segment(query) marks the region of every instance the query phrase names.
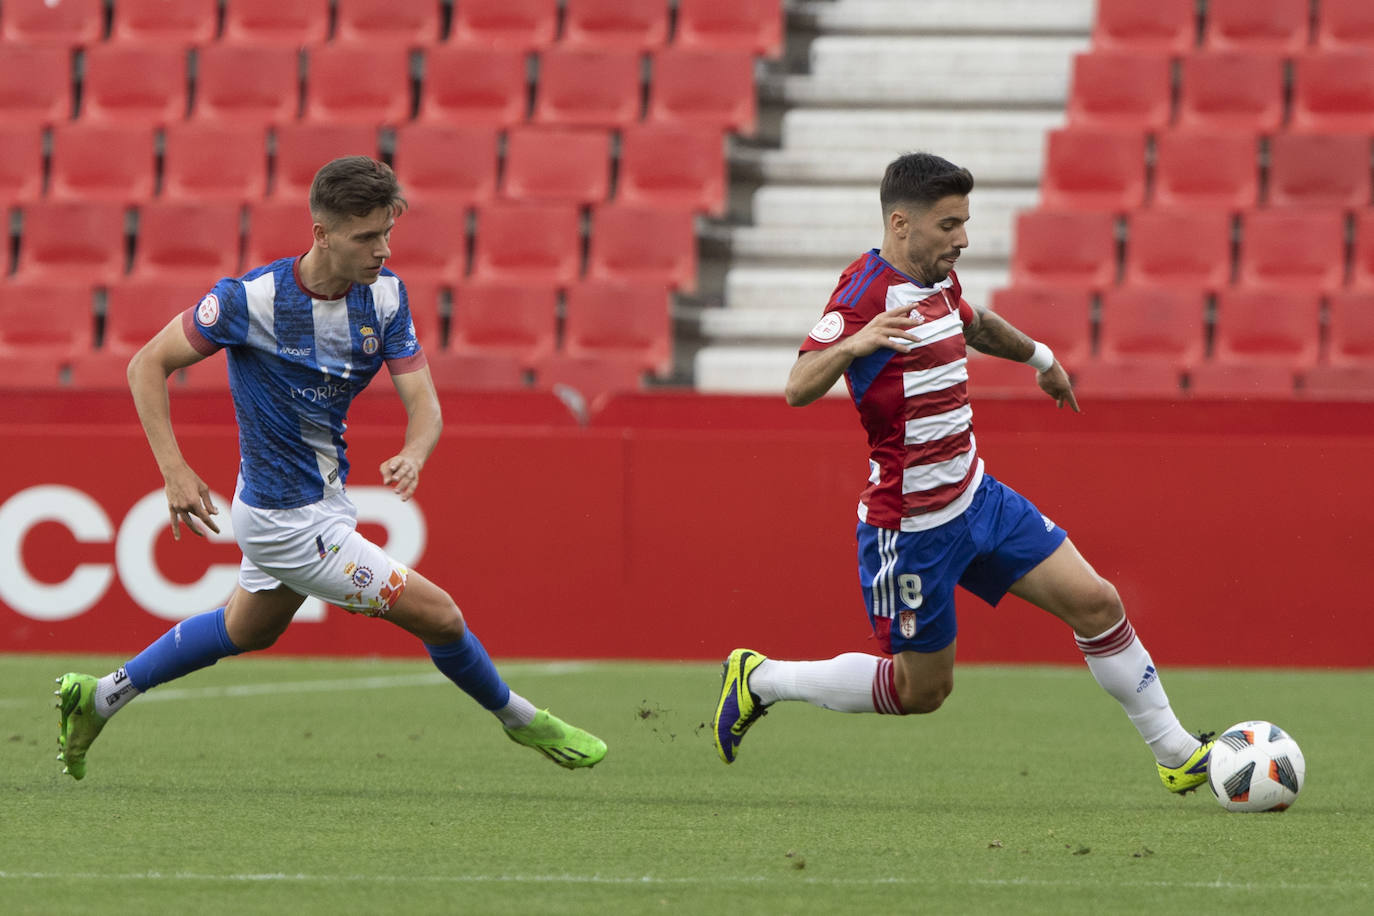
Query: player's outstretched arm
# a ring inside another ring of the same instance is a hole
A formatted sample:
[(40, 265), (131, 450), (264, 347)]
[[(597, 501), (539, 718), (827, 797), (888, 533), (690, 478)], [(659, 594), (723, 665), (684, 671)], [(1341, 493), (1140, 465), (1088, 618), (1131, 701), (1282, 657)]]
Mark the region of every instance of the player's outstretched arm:
[[(965, 328), (966, 341), (970, 347), (986, 354), (1019, 362), (1028, 362), (1037, 348), (1034, 341), (1001, 316), (984, 308), (975, 308), (975, 321)], [(1058, 361), (1054, 360), (1048, 368), (1037, 372), (1036, 380), (1041, 390), (1052, 397), (1061, 408), (1067, 404), (1076, 412), (1081, 412), (1068, 375)]]
[(174, 538), (180, 539), (182, 522), (194, 534), (204, 536), (203, 527), (218, 533), (219, 528), (212, 518), (218, 511), (210, 496), (209, 489), (184, 459), (172, 429), (167, 381), (172, 372), (199, 361), (204, 356), (187, 341), (180, 314), (133, 356), (127, 368), (127, 377), (135, 406), (148, 441), (164, 480)]
[(418, 487), (420, 470), (437, 444), (442, 427), (442, 415), (429, 368), (425, 366), (416, 371), (392, 376), (392, 380), (404, 405), (408, 418), (404, 445), (398, 454), (382, 462), (380, 468), (383, 484), (391, 487), (403, 500), (409, 500)]
[(858, 331), (826, 349), (802, 353), (790, 371), (785, 393), (789, 406), (805, 406), (825, 395), (835, 384), (854, 360), (869, 355), (883, 348), (904, 352), (910, 349), (915, 340), (907, 331), (919, 324), (919, 320), (911, 318), (911, 306), (902, 306), (879, 313)]

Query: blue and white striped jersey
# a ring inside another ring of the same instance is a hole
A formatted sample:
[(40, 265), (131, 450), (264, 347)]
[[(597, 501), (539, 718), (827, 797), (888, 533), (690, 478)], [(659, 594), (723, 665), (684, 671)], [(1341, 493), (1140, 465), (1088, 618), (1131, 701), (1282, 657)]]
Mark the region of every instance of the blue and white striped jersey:
[(418, 370), (427, 362), (415, 334), (403, 283), (387, 268), (370, 286), (353, 285), (341, 298), (327, 299), (312, 294), (300, 285), (296, 258), (284, 258), (235, 279), (223, 278), (197, 305), (183, 313), (182, 324), (189, 341), (201, 354), (226, 349), (230, 387), (239, 428), (241, 499), (256, 508), (293, 508), (310, 504), (343, 487), (349, 470), (344, 439), (346, 413), (354, 397), (369, 383), (385, 362), (393, 375)]

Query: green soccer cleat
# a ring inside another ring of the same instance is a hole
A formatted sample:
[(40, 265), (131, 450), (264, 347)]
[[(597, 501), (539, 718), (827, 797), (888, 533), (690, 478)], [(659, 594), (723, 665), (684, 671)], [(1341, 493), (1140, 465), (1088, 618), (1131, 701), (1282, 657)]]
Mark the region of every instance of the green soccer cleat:
[(1157, 763), (1157, 768), (1164, 786), (1172, 792), (1182, 795), (1194, 790), (1208, 781), (1208, 765), (1211, 751), (1215, 743), (1213, 739), (1215, 732), (1205, 732), (1197, 736), (1202, 745), (1182, 764), (1172, 768)]
[(86, 751), (108, 721), (95, 711), (96, 678), (86, 674), (68, 673), (55, 680), (59, 687), (54, 693), (58, 698), (57, 707), (60, 713), (59, 752), (57, 759), (65, 763), (63, 772), (80, 781), (86, 775)]
[(766, 714), (767, 707), (748, 687), (749, 676), (767, 657), (748, 649), (736, 648), (723, 664), (722, 686), (713, 722), (716, 747), (721, 758), (727, 764), (732, 763), (737, 754), (738, 748), (746, 732), (757, 719)]
[(539, 710), (531, 723), (522, 727), (505, 729), (507, 736), (518, 744), (533, 748), (561, 767), (570, 769), (592, 767), (603, 759), (607, 752), (607, 746), (602, 740), (581, 729), (569, 725), (545, 710)]

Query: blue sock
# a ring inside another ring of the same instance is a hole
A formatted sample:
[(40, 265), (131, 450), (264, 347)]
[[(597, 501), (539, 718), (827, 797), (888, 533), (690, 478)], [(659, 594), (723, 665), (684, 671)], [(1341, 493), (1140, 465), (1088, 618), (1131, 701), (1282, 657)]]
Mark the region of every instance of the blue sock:
[(191, 617), (180, 622), (127, 663), (124, 667), (131, 683), (141, 692), (199, 669), (215, 664), (220, 658), (240, 654), (241, 650), (230, 641), (225, 624), (225, 608), (220, 608)]
[(471, 631), (465, 629), (463, 637), (454, 643), (442, 646), (424, 645), (437, 668), (447, 677), (485, 708), (493, 712), (506, 706), (509, 701), (511, 692), (495, 668), (482, 644)]

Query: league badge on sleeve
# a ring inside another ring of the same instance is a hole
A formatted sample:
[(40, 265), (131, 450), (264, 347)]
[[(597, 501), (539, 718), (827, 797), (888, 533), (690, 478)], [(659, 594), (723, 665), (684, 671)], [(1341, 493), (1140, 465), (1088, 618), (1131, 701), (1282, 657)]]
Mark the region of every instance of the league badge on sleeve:
[(839, 313), (831, 311), (822, 316), (809, 333), (811, 338), (820, 343), (831, 343), (840, 337), (844, 329), (844, 319)]
[(218, 298), (213, 292), (205, 296), (199, 303), (196, 309), (195, 317), (198, 324), (204, 327), (211, 327), (216, 324), (220, 315), (220, 310)]

